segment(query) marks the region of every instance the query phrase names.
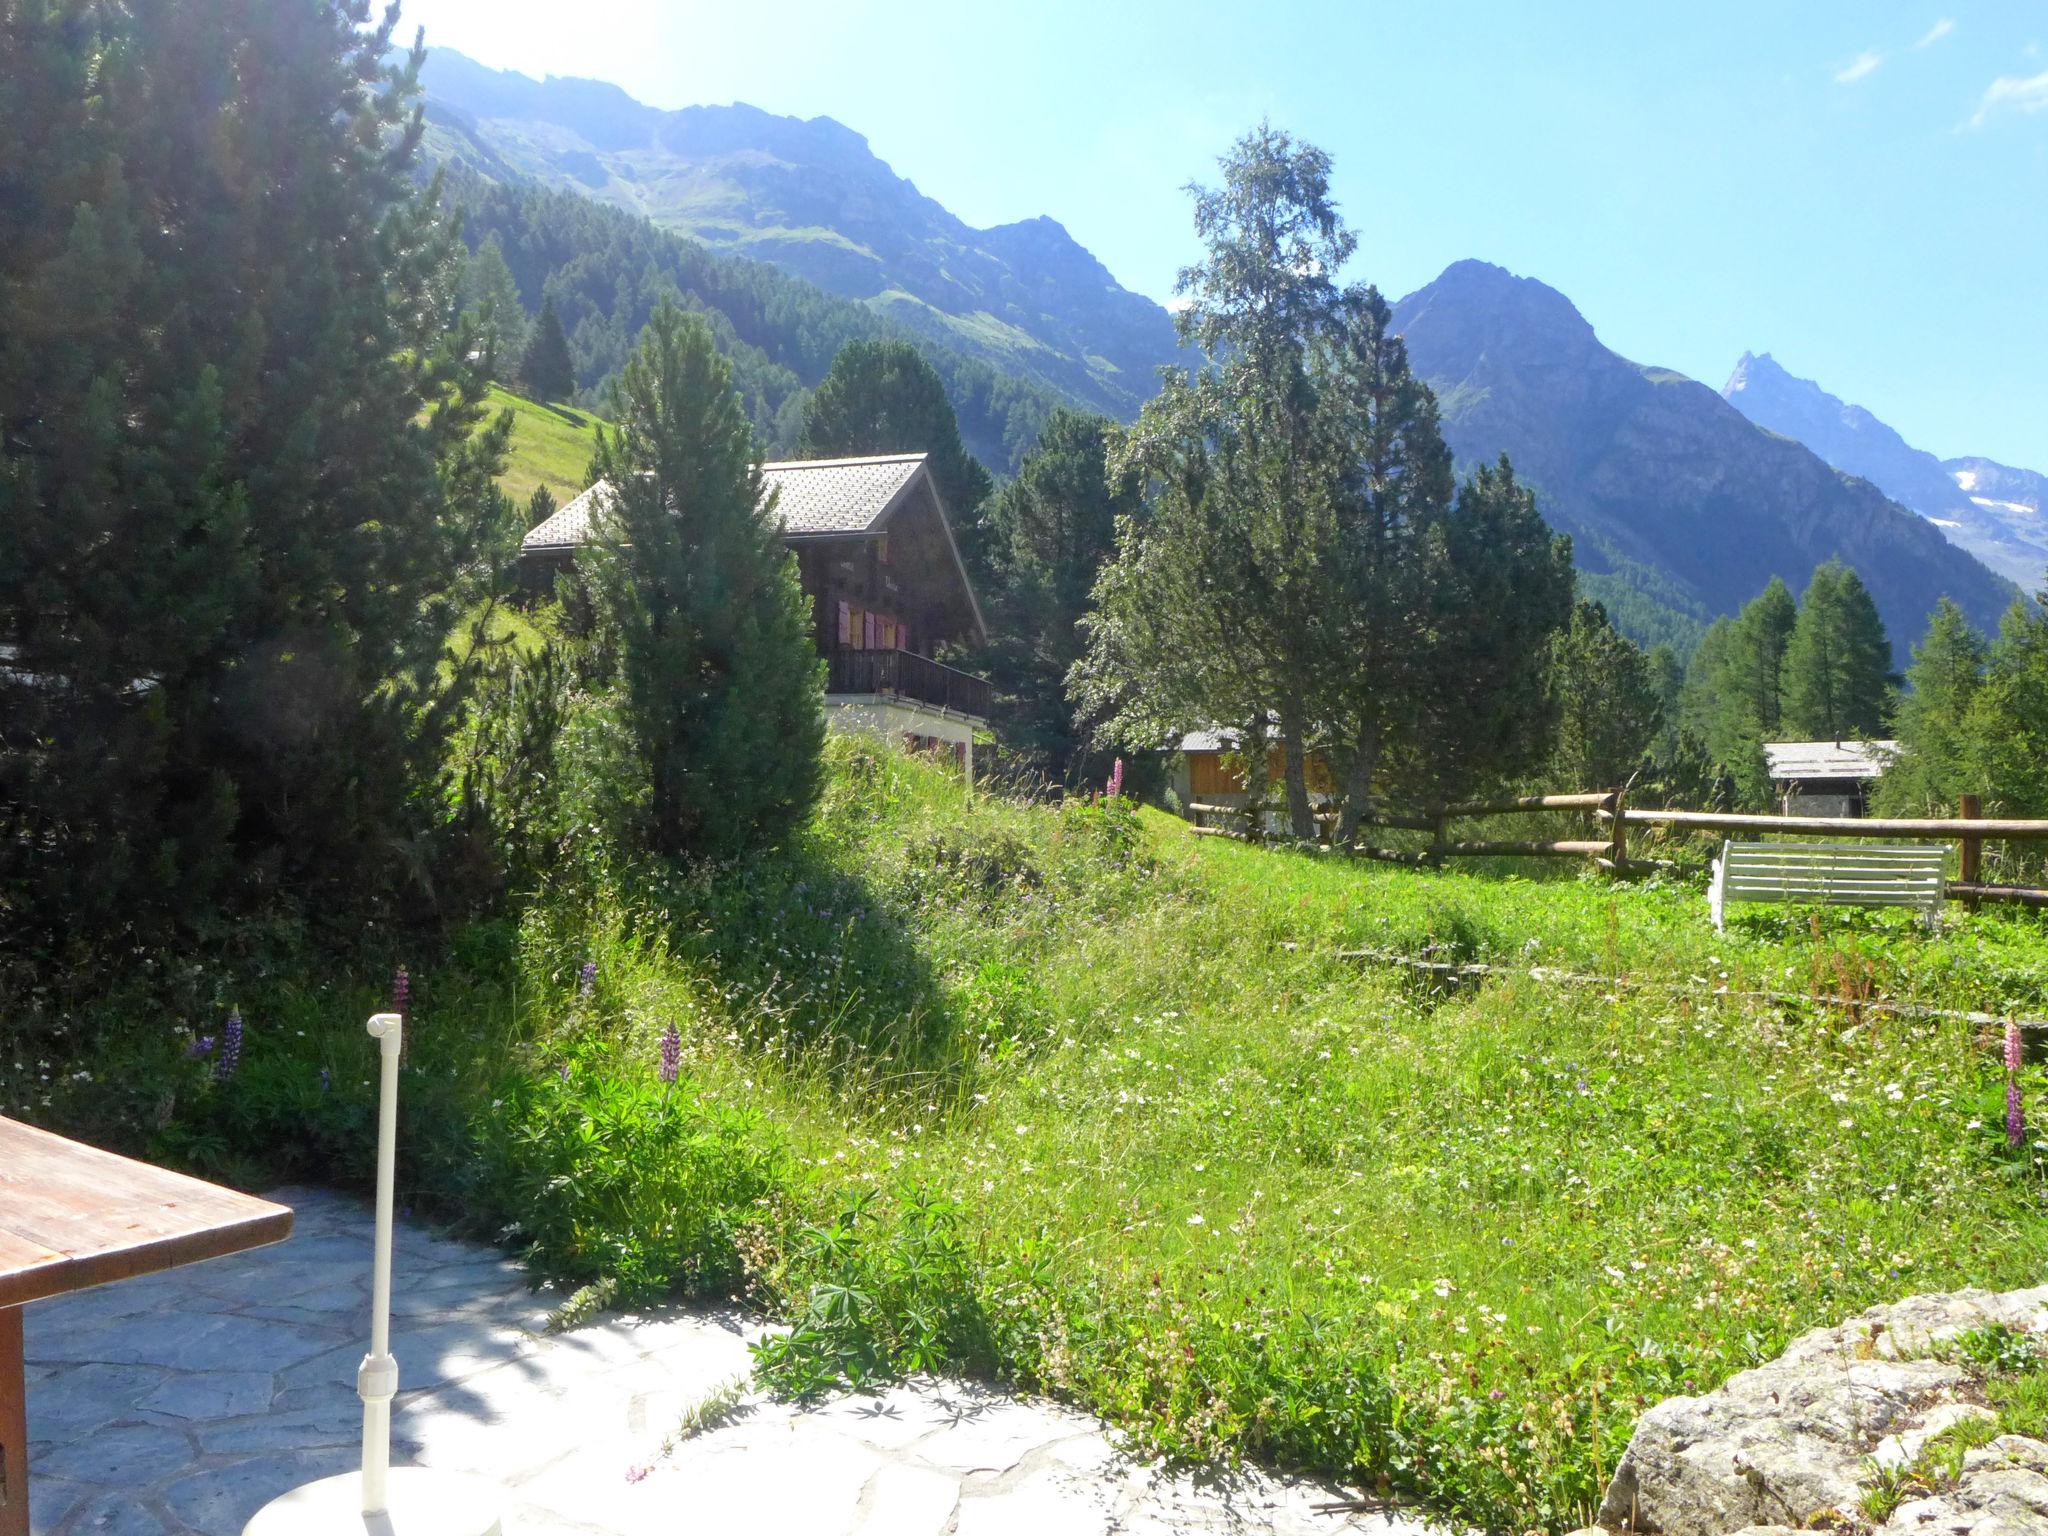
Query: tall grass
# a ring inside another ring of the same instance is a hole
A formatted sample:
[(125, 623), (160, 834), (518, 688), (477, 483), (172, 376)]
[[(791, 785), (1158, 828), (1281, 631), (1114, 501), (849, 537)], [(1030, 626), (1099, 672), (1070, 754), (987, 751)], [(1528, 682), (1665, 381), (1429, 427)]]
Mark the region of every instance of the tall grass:
[[(1044, 809), (966, 795), (948, 768), (839, 739), (824, 804), (802, 839), (748, 866), (682, 874), (613, 868), (547, 889), (417, 969), (407, 1132), (413, 1195), (529, 1251), (539, 1271), (576, 1284), (602, 1276), (618, 1295), (735, 1291), (795, 1325), (760, 1361), (769, 1384), (798, 1395), (922, 1368), (969, 1370), (1085, 1403), (1163, 1453), (1298, 1466), (1498, 1529), (1570, 1529), (1586, 1520), (1642, 1406), (1770, 1356), (1792, 1333), (1913, 1290), (2034, 1282), (2048, 1253), (2039, 1149), (2003, 1147), (1998, 1058), (1967, 1024), (1845, 1009), (1842, 998), (2037, 1009), (2048, 994), (2048, 937), (2037, 919), (1976, 915), (1932, 935), (1880, 914), (1756, 914), (1714, 935), (1696, 887), (1393, 869), (1193, 840), (1175, 820), (1119, 804)], [(0, 1077), (0, 1100), (244, 1178), (363, 1165), (371, 1053), (360, 1031), (381, 979), (338, 980), (272, 979), (239, 992), (251, 1029), (241, 1076), (216, 1084), (181, 1053), (192, 1022), (155, 1017), (112, 1054), (153, 1092)], [(1475, 992), (1444, 993), (1344, 953), (1359, 948), (1484, 960), (1504, 969)], [(673, 1025), (685, 1044), (681, 1081), (656, 1082), (657, 1040)], [(1526, 974), (1541, 963), (1605, 982), (1561, 987)], [(1721, 990), (1814, 998), (1761, 1005)]]

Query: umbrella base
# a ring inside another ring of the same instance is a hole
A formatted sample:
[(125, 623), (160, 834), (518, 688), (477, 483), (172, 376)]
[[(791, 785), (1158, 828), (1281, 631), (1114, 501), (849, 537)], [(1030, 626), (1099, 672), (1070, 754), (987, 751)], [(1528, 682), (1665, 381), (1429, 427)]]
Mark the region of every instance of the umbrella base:
[(366, 1515), (361, 1508), (361, 1472), (350, 1472), (308, 1484), (274, 1499), (245, 1525), (242, 1536), (502, 1536), (496, 1490), (467, 1477), (419, 1468), (393, 1468), (389, 1473), (386, 1511)]

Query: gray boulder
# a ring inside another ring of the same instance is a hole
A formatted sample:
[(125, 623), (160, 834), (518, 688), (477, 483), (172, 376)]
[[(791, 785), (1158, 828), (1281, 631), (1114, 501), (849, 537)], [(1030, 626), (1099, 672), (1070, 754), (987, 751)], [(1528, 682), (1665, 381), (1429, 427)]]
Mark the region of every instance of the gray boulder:
[[(1598, 1523), (1607, 1529), (1673, 1536), (1725, 1536), (1754, 1527), (1804, 1527), (1831, 1510), (1868, 1529), (1860, 1504), (1879, 1466), (1910, 1464), (1928, 1440), (1961, 1418), (1977, 1414), (1969, 1371), (1934, 1354), (1959, 1334), (1999, 1323), (2017, 1330), (2048, 1332), (2048, 1286), (1999, 1294), (1976, 1290), (1913, 1297), (1801, 1337), (1776, 1361), (1735, 1376), (1711, 1394), (1669, 1399), (1644, 1414), (1603, 1501)], [(1882, 1528), (1887, 1534), (1997, 1536), (2026, 1531), (2048, 1536), (2048, 1467), (2033, 1459), (2035, 1442), (2007, 1436), (1969, 1455), (1957, 1484), (1898, 1506)]]

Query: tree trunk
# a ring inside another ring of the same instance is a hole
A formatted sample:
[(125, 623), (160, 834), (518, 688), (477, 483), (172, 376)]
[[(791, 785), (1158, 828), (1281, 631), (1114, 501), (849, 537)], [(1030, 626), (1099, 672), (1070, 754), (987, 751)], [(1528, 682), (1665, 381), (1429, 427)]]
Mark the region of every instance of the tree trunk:
[(1336, 841), (1341, 845), (1348, 845), (1354, 840), (1360, 819), (1369, 811), (1372, 779), (1376, 766), (1378, 735), (1375, 723), (1369, 720), (1359, 726), (1349, 769)]
[(1280, 709), (1286, 795), (1292, 836), (1298, 841), (1310, 841), (1316, 837), (1316, 828), (1306, 783), (1303, 711), (1299, 697), (1291, 695), (1283, 698)]

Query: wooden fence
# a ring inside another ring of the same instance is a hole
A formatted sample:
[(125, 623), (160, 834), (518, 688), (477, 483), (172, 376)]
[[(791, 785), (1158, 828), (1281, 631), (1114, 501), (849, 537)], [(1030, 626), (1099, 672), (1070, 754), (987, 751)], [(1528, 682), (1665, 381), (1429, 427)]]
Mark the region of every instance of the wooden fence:
[[(1626, 789), (1454, 802), (1419, 812), (1377, 812), (1359, 817), (1357, 826), (1431, 833), (1427, 849), (1399, 850), (1353, 843), (1347, 851), (1357, 856), (1407, 865), (1436, 865), (1456, 857), (1585, 857), (1617, 877), (1671, 866), (1671, 860), (1630, 858), (1628, 828), (1658, 827), (1684, 831), (1951, 842), (1959, 844), (1959, 878), (1947, 884), (1948, 895), (1973, 909), (1982, 901), (1994, 900), (2048, 907), (2048, 889), (1987, 884), (1982, 881), (1982, 847), (1985, 840), (2048, 841), (2048, 819), (1981, 818), (1977, 796), (1963, 796), (1956, 818), (1841, 818), (1637, 808), (1628, 805)], [(1454, 840), (1450, 824), (1458, 819), (1570, 810), (1588, 814), (1599, 837), (1516, 841)], [(1199, 823), (1207, 816), (1246, 817), (1244, 808), (1191, 803), (1199, 835), (1240, 835)], [(1334, 835), (1335, 812), (1318, 813), (1326, 835)]]

